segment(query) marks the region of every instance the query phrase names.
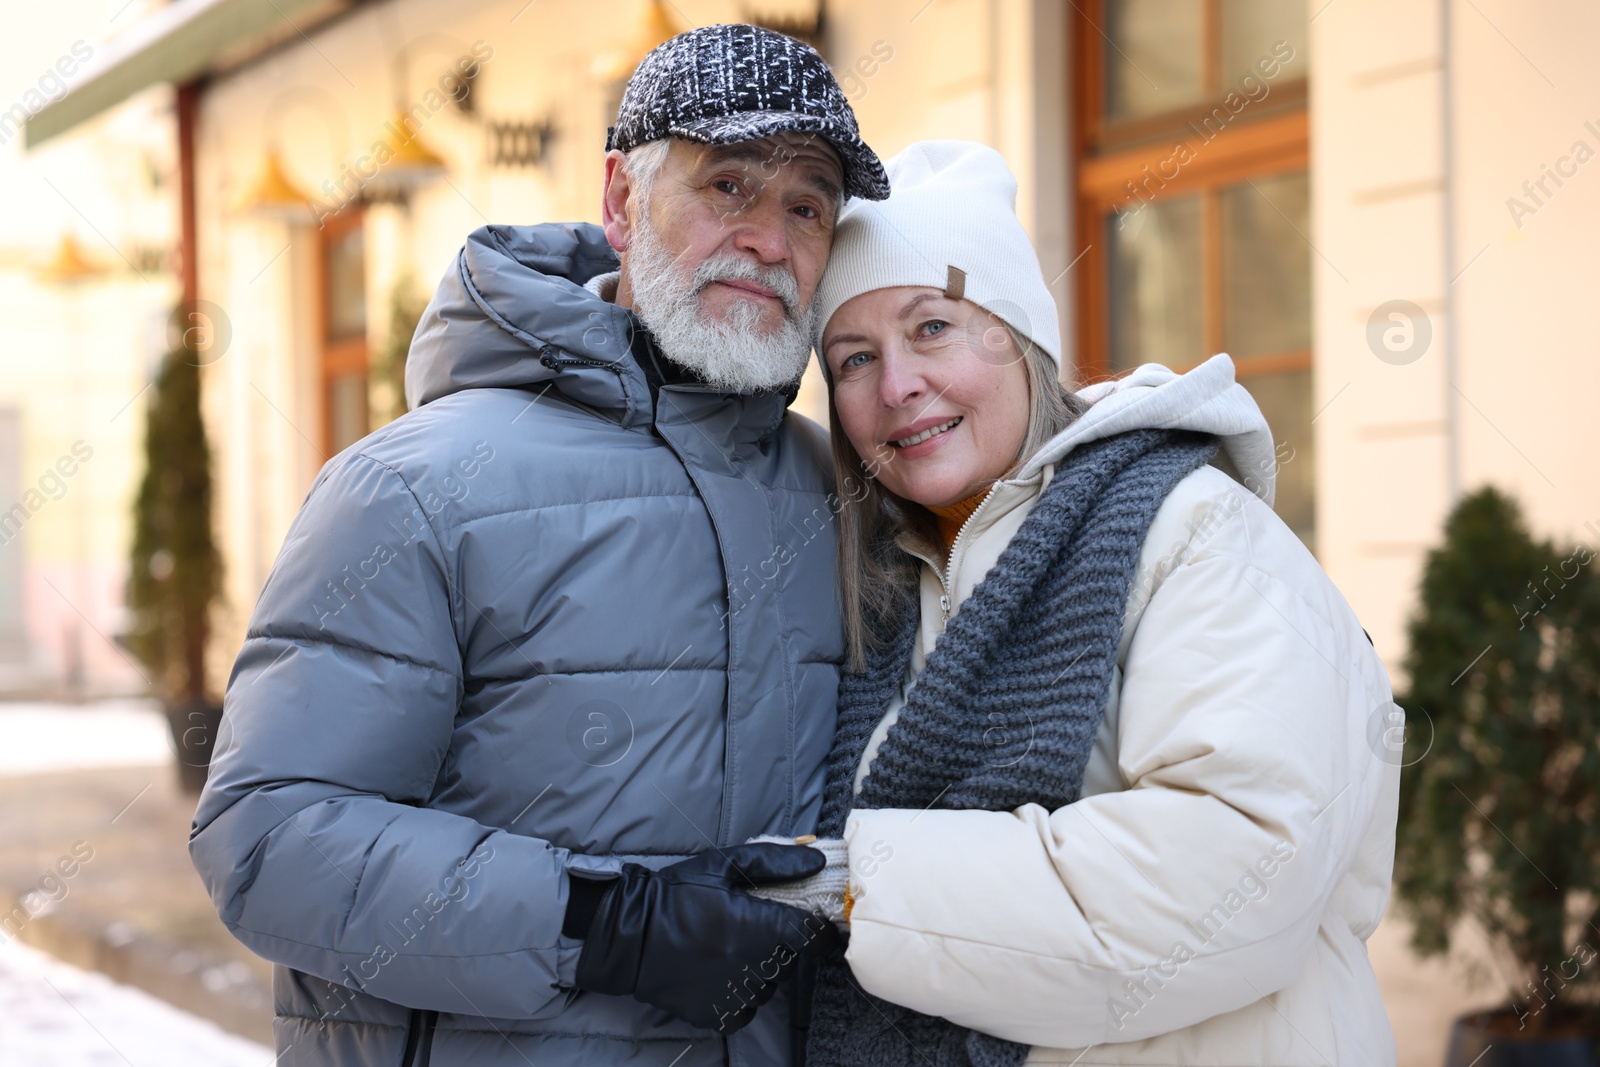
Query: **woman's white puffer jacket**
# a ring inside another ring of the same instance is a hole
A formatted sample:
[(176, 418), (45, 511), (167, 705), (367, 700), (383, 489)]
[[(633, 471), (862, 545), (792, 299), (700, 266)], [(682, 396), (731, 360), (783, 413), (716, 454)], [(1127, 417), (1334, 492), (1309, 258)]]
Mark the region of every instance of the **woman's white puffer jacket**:
[[(922, 582), (922, 634), (907, 681), (908, 687), (947, 620), (996, 560), (1062, 459), (1075, 446), (1127, 430), (1156, 426), (1202, 430), (1224, 438), (1217, 463), (1185, 478), (1160, 508), (1145, 541), (1126, 611), (1116, 673), (1080, 801), (1053, 812), (1031, 804), (1009, 812), (856, 810), (846, 825), (854, 903), (847, 960), (863, 989), (916, 1010), (1034, 1047), (1028, 1063), (1162, 1067), (1383, 1067), (1396, 1063), (1393, 1039), (1364, 944), (1384, 914), (1391, 878), (1399, 770), (1383, 740), (1396, 712), (1385, 670), (1347, 603), (1305, 547), (1270, 509), (1275, 463), (1309, 461), (1274, 454), (1269, 430), (1224, 355), (1180, 376), (1154, 364), (1086, 393), (1096, 405), (1011, 480), (998, 484), (958, 536), (946, 567), (930, 552)], [(900, 706), (896, 701), (866, 752), (863, 771)]]

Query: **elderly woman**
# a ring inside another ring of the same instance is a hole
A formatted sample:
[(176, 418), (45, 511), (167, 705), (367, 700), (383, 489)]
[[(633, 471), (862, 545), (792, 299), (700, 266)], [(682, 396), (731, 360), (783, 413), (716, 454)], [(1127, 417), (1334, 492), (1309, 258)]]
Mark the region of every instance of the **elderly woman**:
[(1057, 310), (1014, 211), (1015, 181), (996, 152), (975, 144), (916, 144), (890, 164), (891, 198), (847, 208), (817, 300), (841, 498), (840, 574), (850, 653), (819, 833), (843, 840), (848, 860), (848, 950), (818, 974), (809, 1038), (810, 1067), (912, 1064), (1393, 1065), (1395, 1048), (1364, 945), (1386, 909), (1399, 772), (1368, 732), (1392, 707), (1387, 675), (1350, 608), (1304, 546), (1271, 510), (1274, 466), (1270, 431), (1224, 355), (1180, 376), (1153, 364), (1075, 395), (1061, 388)]

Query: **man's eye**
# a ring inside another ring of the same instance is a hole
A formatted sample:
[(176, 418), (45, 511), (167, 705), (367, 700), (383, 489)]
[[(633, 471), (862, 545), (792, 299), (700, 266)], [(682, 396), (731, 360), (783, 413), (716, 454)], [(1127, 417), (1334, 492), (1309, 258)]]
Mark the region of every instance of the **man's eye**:
[(722, 192), (732, 195), (740, 195), (741, 190), (738, 184), (731, 179), (717, 179), (712, 186)]
[(820, 215), (816, 208), (809, 205), (799, 205), (793, 210), (802, 213), (802, 217), (809, 220), (819, 218)]

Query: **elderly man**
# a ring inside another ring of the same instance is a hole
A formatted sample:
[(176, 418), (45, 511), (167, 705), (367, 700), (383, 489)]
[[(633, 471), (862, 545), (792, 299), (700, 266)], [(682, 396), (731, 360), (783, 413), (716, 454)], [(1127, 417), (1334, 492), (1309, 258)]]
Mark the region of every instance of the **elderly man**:
[(311, 492), (264, 589), (228, 688), (223, 732), (192, 832), (191, 853), (228, 928), (277, 968), (275, 1027), (283, 1064), (784, 1064), (791, 1058), (795, 970), (833, 934), (807, 913), (746, 891), (816, 874), (825, 857), (803, 845), (746, 841), (807, 834), (817, 817), (843, 647), (831, 580), (834, 541), (825, 439), (814, 425), (786, 411), (808, 358), (812, 302), (843, 198), (886, 196), (885, 176), (821, 57), (798, 41), (749, 26), (715, 26), (687, 33), (657, 48), (632, 77), (608, 140), (602, 225), (488, 226), (471, 235), (422, 319), (406, 372), (412, 412), (329, 461)]

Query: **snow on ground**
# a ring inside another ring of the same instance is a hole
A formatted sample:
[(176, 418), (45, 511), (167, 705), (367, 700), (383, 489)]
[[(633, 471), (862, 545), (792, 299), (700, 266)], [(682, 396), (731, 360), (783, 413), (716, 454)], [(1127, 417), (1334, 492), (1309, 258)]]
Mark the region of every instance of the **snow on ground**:
[(114, 983), (103, 976), (73, 967), (13, 940), (0, 948), (0, 1067), (271, 1067), (275, 1054), (266, 1047), (225, 1032), (208, 1021), (182, 1011), (139, 990)]
[(0, 775), (28, 774), (96, 767), (165, 764), (174, 760), (169, 728), (157, 701), (137, 699), (120, 699), (77, 705), (40, 702), (0, 702)]

